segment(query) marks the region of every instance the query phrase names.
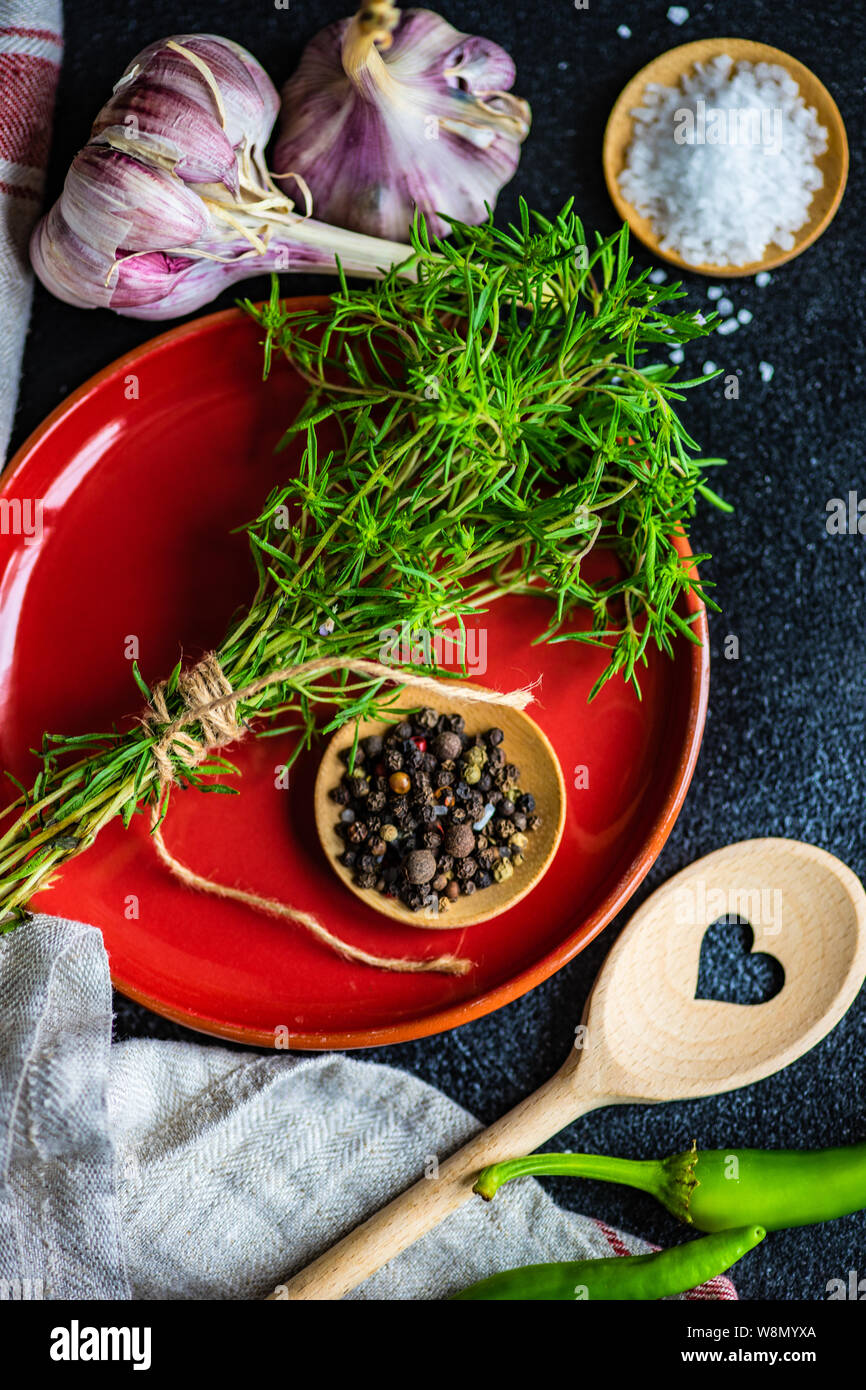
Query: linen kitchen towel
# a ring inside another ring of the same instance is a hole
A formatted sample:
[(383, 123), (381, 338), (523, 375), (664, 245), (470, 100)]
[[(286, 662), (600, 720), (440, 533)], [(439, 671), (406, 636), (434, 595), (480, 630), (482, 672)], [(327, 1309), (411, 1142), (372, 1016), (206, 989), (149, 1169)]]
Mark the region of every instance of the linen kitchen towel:
[(62, 12), (60, 0), (0, 0), (0, 464), (5, 459), (17, 398), (23, 348), (29, 319), (33, 280), (27, 252), (30, 233), (41, 208), (44, 176), (48, 156), (55, 93), (62, 51)]

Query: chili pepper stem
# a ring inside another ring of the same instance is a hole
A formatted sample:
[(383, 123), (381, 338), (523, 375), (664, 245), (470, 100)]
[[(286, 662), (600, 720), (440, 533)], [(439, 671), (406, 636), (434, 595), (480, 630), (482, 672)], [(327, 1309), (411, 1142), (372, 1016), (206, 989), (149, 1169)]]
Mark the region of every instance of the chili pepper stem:
[(504, 1183), (523, 1176), (562, 1176), (590, 1178), (619, 1183), (647, 1192), (661, 1201), (665, 1200), (661, 1194), (670, 1181), (665, 1168), (670, 1160), (634, 1160), (595, 1154), (547, 1154), (534, 1155), (490, 1166), (481, 1172), (472, 1190), (486, 1200), (490, 1200)]

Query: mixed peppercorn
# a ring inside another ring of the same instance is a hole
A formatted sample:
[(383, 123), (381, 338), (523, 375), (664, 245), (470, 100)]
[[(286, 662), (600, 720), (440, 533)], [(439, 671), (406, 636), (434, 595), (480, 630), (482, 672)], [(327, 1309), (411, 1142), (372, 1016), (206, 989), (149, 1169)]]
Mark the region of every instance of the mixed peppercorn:
[(508, 879), (524, 860), (529, 834), (541, 824), (533, 796), (520, 790), (518, 767), (506, 761), (501, 728), (469, 736), (462, 716), (423, 708), (382, 735), (372, 734), (341, 754), (348, 768), (329, 796), (342, 808), (336, 830), (346, 846), (339, 857), (359, 887), (397, 898), (411, 910), (445, 911), (454, 900)]

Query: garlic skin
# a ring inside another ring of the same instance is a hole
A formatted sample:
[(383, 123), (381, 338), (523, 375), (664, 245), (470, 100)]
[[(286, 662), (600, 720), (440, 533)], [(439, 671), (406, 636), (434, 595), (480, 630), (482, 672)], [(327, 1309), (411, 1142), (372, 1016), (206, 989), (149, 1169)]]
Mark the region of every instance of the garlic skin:
[(516, 70), (508, 53), (487, 39), (463, 35), (430, 9), (399, 11), (387, 3), (368, 3), (352, 18), (329, 26), (309, 42), (296, 73), (283, 87), (281, 121), (273, 162), (277, 182), (288, 170), (301, 175), (309, 187), (318, 218), (371, 235), (403, 239), (409, 234), (416, 206), (425, 216), (431, 234), (446, 235), (451, 228), (443, 215), (473, 225), (482, 222), (495, 205), (500, 188), (514, 175), (531, 119), (529, 104), (510, 93)]
[[(30, 245), (31, 262), (42, 283), (60, 299), (82, 308), (105, 307), (131, 317), (161, 320), (198, 310), (230, 284), (267, 271), (336, 271), (338, 257), (345, 273), (376, 277), (408, 259), (412, 248), (326, 225), (296, 211), (293, 200), (274, 186), (263, 153), (280, 104), (276, 89), (257, 61), (237, 44), (214, 35), (180, 35), (149, 45), (128, 67), (94, 123), (89, 143), (73, 160), (60, 198), (35, 226)], [(301, 182), (300, 187), (309, 210), (309, 194)]]

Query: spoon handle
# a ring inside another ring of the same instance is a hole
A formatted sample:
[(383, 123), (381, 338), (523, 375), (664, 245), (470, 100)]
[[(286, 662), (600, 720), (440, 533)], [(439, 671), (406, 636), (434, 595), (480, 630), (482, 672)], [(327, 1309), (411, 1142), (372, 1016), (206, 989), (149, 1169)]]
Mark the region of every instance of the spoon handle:
[(570, 1057), (562, 1069), (538, 1090), (441, 1164), (435, 1177), (421, 1179), (268, 1296), (272, 1300), (337, 1300), (352, 1290), (468, 1200), (479, 1171), (487, 1165), (531, 1152), (581, 1115), (613, 1100), (575, 1082), (574, 1059)]

